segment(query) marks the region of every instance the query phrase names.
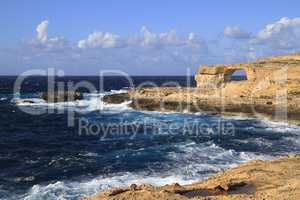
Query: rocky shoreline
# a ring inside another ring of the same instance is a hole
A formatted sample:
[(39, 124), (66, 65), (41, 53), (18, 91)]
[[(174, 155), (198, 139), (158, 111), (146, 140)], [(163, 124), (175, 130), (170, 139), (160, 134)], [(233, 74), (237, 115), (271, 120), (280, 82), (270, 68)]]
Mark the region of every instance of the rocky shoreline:
[(129, 107), (139, 110), (167, 112), (180, 112), (201, 113), (209, 115), (226, 115), (235, 116), (235, 115), (268, 119), (274, 121), (286, 122), (298, 125), (300, 124), (300, 99), (287, 99), (287, 105), (283, 105), (272, 103), (277, 100), (268, 98), (264, 99), (253, 98), (249, 99), (241, 98), (230, 98), (226, 97), (222, 98), (210, 97), (201, 97), (198, 93), (202, 91), (197, 88), (169, 88), (147, 88), (133, 89), (126, 93), (113, 94), (103, 97), (103, 102), (110, 104), (118, 104), (130, 101)]
[[(231, 65), (202, 66), (195, 77), (197, 84), (197, 88), (164, 87), (138, 88), (132, 89), (125, 93), (104, 96), (103, 101), (110, 104), (118, 104), (127, 101), (131, 101), (129, 106), (135, 109), (152, 111), (197, 112), (213, 115), (245, 115), (253, 117), (266, 118), (276, 121), (294, 123), (300, 125), (300, 54), (266, 58), (250, 63), (243, 63)], [(101, 192), (91, 197), (83, 198), (87, 200), (131, 200), (135, 199), (144, 200), (185, 200), (189, 199), (222, 200), (242, 200), (251, 199), (280, 200), (284, 199), (295, 200), (300, 199), (300, 156), (290, 156), (268, 161), (252, 161), (213, 176), (206, 180), (189, 185), (182, 186), (177, 184), (155, 187), (151, 185), (144, 185), (138, 186), (134, 184), (127, 188), (118, 188)], [(230, 76), (238, 69), (245, 69), (247, 77), (245, 81), (233, 81)]]
[(300, 155), (295, 155), (293, 156), (284, 157), (269, 161), (258, 160), (249, 162), (223, 172), (221, 172), (211, 177), (206, 180), (187, 185), (182, 186), (176, 183), (175, 184), (158, 187), (150, 185), (141, 185), (139, 186), (134, 184), (127, 188), (117, 188), (101, 192), (90, 197), (83, 198), (83, 200), (139, 200), (186, 200), (190, 199), (197, 200), (246, 200), (251, 199), (264, 200), (280, 200), (284, 199), (291, 200), (298, 200), (300, 197)]
[[(196, 112), (210, 114), (227, 115), (229, 114), (238, 115), (242, 114), (254, 117), (266, 117), (275, 121), (282, 121), (300, 124), (300, 53), (296, 54), (260, 59), (254, 62), (243, 63), (227, 65), (221, 65), (201, 66), (195, 77), (198, 86), (194, 88), (170, 87), (146, 87), (131, 89), (128, 93), (116, 94), (104, 97), (104, 102), (109, 103), (121, 103), (125, 101), (131, 101), (130, 107), (136, 109), (154, 111)], [(234, 72), (240, 70), (244, 70), (245, 74), (244, 78), (238, 81), (233, 76)]]

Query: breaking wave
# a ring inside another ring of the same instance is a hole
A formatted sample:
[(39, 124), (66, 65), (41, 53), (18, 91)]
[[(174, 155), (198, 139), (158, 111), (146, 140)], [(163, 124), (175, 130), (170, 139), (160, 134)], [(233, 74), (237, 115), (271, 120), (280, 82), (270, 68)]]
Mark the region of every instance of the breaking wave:
[(10, 101), (13, 103), (28, 110), (28, 111), (32, 110), (36, 110), (38, 109), (42, 111), (51, 108), (51, 109), (64, 110), (68, 109), (79, 113), (85, 113), (102, 110), (103, 111), (108, 110), (113, 111), (111, 110), (116, 110), (121, 111), (129, 109), (128, 104), (131, 102), (126, 102), (119, 104), (108, 104), (103, 102), (102, 99), (105, 95), (120, 93), (123, 93), (127, 91), (125, 90), (110, 90), (112, 91), (101, 93), (88, 93), (84, 94), (84, 99), (67, 102), (63, 102), (49, 103), (44, 100), (40, 98), (14, 98)]
[(144, 171), (135, 173), (133, 172), (128, 172), (106, 175), (108, 176), (99, 176), (90, 180), (76, 181), (71, 182), (67, 181), (57, 181), (57, 182), (45, 185), (35, 185), (24, 195), (14, 197), (18, 199), (33, 200), (43, 199), (47, 200), (62, 199), (78, 199), (82, 197), (91, 195), (102, 190), (117, 187), (124, 187), (133, 184), (151, 184), (157, 186), (173, 183), (188, 184), (194, 181), (206, 178), (210, 175), (244, 162), (255, 159), (269, 159), (273, 157), (265, 155), (256, 155), (252, 153), (241, 152), (237, 152), (233, 150), (226, 150), (212, 143), (197, 144), (193, 142), (187, 142), (189, 143), (176, 144), (175, 147), (182, 151), (175, 153), (177, 152), (168, 153), (167, 157), (170, 159), (170, 163), (163, 164), (162, 168), (166, 170), (158, 171), (149, 168)]
[[(102, 190), (115, 187), (128, 186), (133, 183), (139, 184), (146, 183), (157, 185), (162, 185), (172, 183), (188, 184), (206, 178), (211, 175), (244, 162), (257, 159), (271, 159), (277, 156), (300, 152), (300, 127), (288, 124), (243, 117), (222, 117), (225, 121), (233, 124), (235, 128), (235, 135), (225, 134), (220, 137), (214, 134), (211, 138), (204, 135), (182, 135), (183, 123), (204, 122), (209, 125), (216, 123), (221, 118), (217, 116), (209, 116), (199, 113), (195, 114), (170, 112), (166, 113), (158, 112), (138, 111), (128, 108), (129, 101), (122, 104), (107, 104), (102, 101), (103, 95), (126, 92), (123, 90), (100, 93), (85, 94), (83, 100), (57, 103), (48, 103), (33, 95), (22, 99), (14, 98), (11, 103), (27, 109), (41, 110), (51, 108), (61, 110), (70, 109), (83, 114), (87, 117), (97, 122), (108, 123), (115, 121), (119, 118), (123, 118), (131, 124), (141, 123), (150, 127), (148, 135), (131, 139), (126, 136), (114, 135), (110, 140), (100, 141), (99, 138), (81, 137), (75, 134), (73, 130), (66, 129), (64, 124), (57, 123), (54, 131), (52, 124), (48, 125), (50, 120), (65, 120), (61, 115), (59, 119), (45, 117), (43, 122), (33, 117), (27, 122), (31, 125), (34, 119), (38, 131), (31, 131), (32, 127), (22, 123), (18, 124), (22, 129), (7, 134), (9, 150), (20, 147), (15, 145), (20, 141), (32, 148), (36, 148), (34, 152), (30, 148), (16, 149), (16, 160), (30, 159), (16, 165), (17, 169), (26, 164), (23, 179), (31, 177), (28, 181), (35, 180), (37, 174), (25, 171), (30, 166), (41, 167), (39, 173), (43, 173), (47, 180), (33, 184), (25, 190), (17, 194), (2, 188), (0, 182), (0, 199), (51, 200), (57, 199), (64, 200), (73, 200), (90, 195)], [(77, 174), (66, 178), (59, 179), (48, 172), (52, 166), (51, 170), (60, 170), (63, 165), (65, 172), (74, 170)], [(19, 116), (18, 120), (22, 122), (27, 120), (22, 113), (16, 112), (9, 117), (13, 119)], [(176, 123), (178, 130), (173, 133), (163, 126)], [(107, 171), (98, 171), (89, 176), (88, 174), (100, 168), (107, 168)], [(154, 135), (154, 128), (161, 130), (161, 134)], [(103, 113), (121, 113), (118, 115), (100, 115)], [(24, 149), (29, 155), (23, 156)], [(90, 171), (83, 171), (90, 166)], [(93, 111), (102, 111), (99, 114)], [(88, 112), (94, 112), (91, 116)], [(7, 159), (4, 155), (2, 159)], [(7, 124), (2, 125), (6, 128)], [(39, 160), (43, 155), (43, 159)]]

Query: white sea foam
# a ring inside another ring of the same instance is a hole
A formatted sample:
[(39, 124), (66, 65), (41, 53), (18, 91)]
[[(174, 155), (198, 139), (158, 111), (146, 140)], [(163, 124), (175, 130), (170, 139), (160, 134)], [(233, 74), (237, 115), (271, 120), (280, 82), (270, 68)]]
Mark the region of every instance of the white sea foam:
[(249, 144), (260, 147), (268, 147), (268, 148), (272, 147), (273, 144), (272, 141), (266, 139), (261, 137), (257, 138), (252, 138), (249, 140), (241, 140), (237, 139), (233, 140), (241, 144), (249, 145)]
[[(79, 199), (82, 197), (94, 194), (94, 193), (110, 188), (127, 186), (133, 183), (141, 184), (143, 183), (147, 183), (155, 185), (162, 185), (175, 182), (181, 179), (181, 176), (156, 177), (154, 176), (146, 178), (144, 174), (123, 173), (125, 174), (110, 177), (98, 177), (88, 181), (76, 182), (66, 182), (58, 181), (58, 182), (46, 185), (34, 185), (27, 194), (14, 198), (18, 199), (31, 200), (41, 200), (39, 199), (48, 200), (64, 200)], [(186, 184), (190, 182), (182, 180), (181, 183)]]
[(229, 167), (233, 164), (237, 164), (251, 160), (256, 159), (269, 159), (273, 157), (265, 155), (260, 155), (249, 152), (237, 152), (230, 149), (226, 150), (217, 145), (212, 142), (203, 143), (199, 144), (192, 142), (188, 143), (176, 145), (178, 149), (182, 149), (180, 150), (184, 152), (183, 154), (174, 156), (175, 160), (173, 161), (180, 161), (182, 164), (184, 160), (189, 160), (196, 164), (203, 163), (207, 162), (213, 166), (211, 167), (217, 167), (221, 170)]
[(257, 155), (245, 152), (236, 152), (233, 150), (226, 150), (212, 143), (207, 143), (197, 144), (193, 142), (184, 142), (186, 143), (175, 144), (174, 146), (181, 151), (168, 153), (167, 156), (172, 166), (166, 170), (158, 171), (147, 169), (143, 172), (136, 172), (138, 173), (128, 172), (115, 174), (111, 174), (106, 176), (99, 176), (93, 179), (87, 180), (70, 182), (68, 181), (61, 181), (46, 185), (35, 185), (23, 196), (14, 199), (37, 200), (41, 199), (50, 200), (59, 199), (63, 200), (72, 199), (77, 199), (81, 197), (90, 195), (103, 190), (116, 187), (123, 187), (128, 186), (133, 183), (140, 184), (146, 183), (158, 186), (173, 183), (188, 184), (200, 179), (206, 178), (211, 173), (215, 173), (224, 169), (235, 166), (240, 163), (255, 159), (269, 159), (269, 156), (261, 155)]
[[(63, 200), (76, 199), (93, 194), (99, 191), (114, 187), (128, 186), (133, 183), (141, 184), (146, 183), (157, 185), (162, 185), (176, 182), (182, 184), (187, 184), (197, 180), (203, 179), (212, 174), (237, 165), (241, 163), (256, 159), (270, 159), (273, 157), (249, 152), (239, 152), (229, 149), (225, 149), (212, 142), (203, 143), (199, 144), (192, 141), (188, 141), (172, 145), (178, 151), (167, 152), (166, 155), (168, 162), (160, 164), (163, 166), (160, 172), (155, 169), (148, 168), (141, 172), (127, 172), (115, 174), (108, 174), (105, 176), (99, 176), (90, 180), (74, 181), (59, 181), (54, 183), (42, 185), (34, 185), (27, 193), (22, 196), (10, 198), (11, 199), (39, 200), (41, 199), (50, 200), (58, 199)], [(27, 106), (52, 106), (63, 109), (71, 107), (80, 110), (89, 111), (102, 110), (117, 111), (129, 109), (127, 105), (129, 102), (115, 105), (103, 103), (102, 98), (105, 94), (120, 93), (125, 91), (112, 91), (108, 93), (99, 93), (85, 94), (84, 99), (79, 101), (59, 103), (50, 104), (45, 102), (36, 102)], [(296, 126), (267, 121), (263, 121), (258, 125), (265, 129), (280, 132), (288, 130), (297, 133), (300, 128)], [(245, 143), (249, 142), (253, 142), (257, 145), (271, 145), (258, 139), (251, 141), (245, 141)], [(145, 111), (144, 113), (154, 115), (167, 114), (167, 113)], [(162, 120), (152, 116), (147, 119), (145, 115), (146, 121), (155, 120)], [(97, 153), (87, 153), (86, 156), (97, 156)], [(247, 118), (231, 118), (238, 120)], [(139, 151), (148, 150), (144, 148)], [(296, 140), (296, 145), (300, 141)], [(173, 111), (169, 114), (175, 114)]]
[(298, 135), (294, 137), (285, 137), (284, 139), (287, 143), (288, 141), (289, 147), (293, 147), (299, 151), (296, 152), (300, 153), (299, 148), (300, 150), (300, 135)]
[(240, 120), (250, 120), (253, 119), (251, 120), (258, 119), (253, 117), (248, 116), (238, 115), (231, 115), (233, 116), (228, 115), (227, 115), (220, 116), (224, 119), (225, 119)]
[(126, 102), (119, 104), (108, 104), (103, 102), (102, 99), (105, 95), (117, 93), (123, 93), (126, 91), (124, 90), (119, 90), (117, 91), (113, 91), (102, 93), (94, 93), (84, 94), (84, 99), (80, 100), (73, 101), (67, 102), (63, 102), (49, 103), (39, 98), (29, 98), (25, 99), (15, 98), (12, 99), (12, 103), (14, 103), (19, 106), (24, 106), (36, 109), (40, 109), (51, 108), (61, 110), (70, 109), (76, 112), (83, 113), (95, 111), (100, 110), (123, 111), (129, 109), (128, 104), (131, 102)]
[(268, 130), (281, 133), (287, 133), (287, 132), (296, 134), (300, 134), (300, 126), (295, 125), (283, 122), (277, 122), (266, 120), (260, 120), (259, 122), (259, 126), (260, 126), (266, 130)]

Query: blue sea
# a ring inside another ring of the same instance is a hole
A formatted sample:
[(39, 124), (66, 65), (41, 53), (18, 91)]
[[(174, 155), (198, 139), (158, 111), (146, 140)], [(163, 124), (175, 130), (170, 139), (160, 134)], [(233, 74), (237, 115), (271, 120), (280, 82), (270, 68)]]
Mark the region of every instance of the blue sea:
[[(27, 78), (22, 87), (20, 97), (13, 92), (13, 87), (16, 77), (0, 77), (0, 199), (5, 200), (51, 200), (62, 199), (74, 200), (108, 188), (123, 186), (128, 186), (133, 183), (149, 183), (155, 185), (174, 183), (186, 184), (203, 179), (218, 172), (248, 161), (256, 159), (269, 159), (293, 153), (300, 153), (300, 127), (288, 124), (259, 119), (240, 117), (228, 117), (210, 116), (200, 112), (196, 113), (168, 113), (144, 111), (140, 111), (129, 108), (127, 102), (117, 105), (103, 104), (102, 99), (104, 95), (121, 92), (129, 87), (128, 81), (121, 77), (105, 77), (103, 86), (104, 90), (100, 90), (98, 77), (61, 77), (56, 80), (64, 83), (71, 82), (87, 81), (93, 84), (98, 89), (92, 92), (84, 92), (84, 99), (67, 103), (47, 103), (39, 98), (40, 93), (47, 90), (47, 79), (43, 77), (33, 77)], [(150, 81), (158, 85), (162, 85), (166, 82), (174, 81), (183, 86), (190, 85), (195, 87), (195, 82), (189, 82), (191, 77), (132, 77), (134, 84), (138, 85), (146, 81)], [(15, 103), (20, 99), (30, 99), (36, 103), (30, 104), (21, 104)]]

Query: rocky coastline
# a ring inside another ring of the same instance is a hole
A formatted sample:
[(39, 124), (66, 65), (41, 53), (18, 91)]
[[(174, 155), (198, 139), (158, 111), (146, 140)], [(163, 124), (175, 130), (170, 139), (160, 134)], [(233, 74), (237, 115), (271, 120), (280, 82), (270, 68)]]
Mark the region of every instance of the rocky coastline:
[(239, 166), (217, 174), (211, 177), (206, 180), (187, 185), (182, 186), (176, 183), (159, 187), (156, 187), (152, 185), (136, 185), (134, 184), (127, 188), (117, 188), (101, 192), (90, 197), (83, 198), (82, 200), (151, 200), (235, 200), (281, 200), (285, 199), (290, 200), (298, 200), (300, 197), (300, 156), (293, 155), (295, 156), (283, 157), (275, 160), (267, 161), (258, 160), (243, 164)]
[[(195, 91), (196, 93), (198, 89), (190, 90), (187, 93), (184, 89), (174, 88), (143, 88), (136, 90), (132, 90), (128, 93), (114, 94), (103, 97), (103, 102), (110, 104), (118, 104), (130, 101), (128, 105), (129, 107), (139, 110), (169, 112), (200, 113), (210, 115), (234, 115), (262, 118), (266, 118), (271, 120), (291, 123), (296, 124), (300, 124), (300, 110), (298, 102), (294, 101), (286, 107), (284, 106), (273, 104), (271, 99), (255, 99), (247, 100), (240, 98), (231, 99), (227, 98), (222, 99), (213, 97), (203, 98), (192, 96)], [(166, 91), (170, 90), (177, 91), (169, 95), (159, 95), (162, 90)], [(176, 96), (176, 98), (172, 98), (172, 96)]]
[[(272, 120), (300, 124), (300, 53), (297, 54), (266, 58), (253, 62), (228, 65), (222, 65), (202, 66), (196, 75), (197, 87), (193, 88), (169, 87), (146, 87), (132, 89), (125, 93), (104, 96), (103, 101), (110, 104), (118, 104), (127, 101), (131, 101), (129, 106), (135, 109), (153, 111), (198, 112), (213, 115), (245, 115), (255, 117), (266, 117)], [(150, 185), (144, 185), (138, 186), (134, 184), (127, 188), (119, 188), (105, 191), (83, 199), (88, 200), (119, 200), (124, 199), (131, 200), (135, 199), (144, 200), (185, 200), (189, 199), (232, 200), (252, 199), (279, 200), (285, 199), (296, 200), (300, 199), (300, 157), (295, 155), (268, 161), (259, 160), (250, 162), (218, 174), (198, 183), (183, 186), (176, 184), (157, 187)], [(233, 80), (232, 75), (235, 71), (241, 69), (245, 70), (247, 76), (245, 80), (237, 81)]]
[[(256, 117), (265, 117), (275, 121), (283, 121), (300, 124), (300, 54), (293, 54), (293, 55), (274, 57), (261, 59), (254, 62), (228, 65), (222, 65), (202, 66), (196, 75), (197, 87), (192, 88), (172, 87), (146, 87), (131, 89), (126, 93), (109, 95), (103, 98), (104, 103), (116, 104), (131, 100), (130, 107), (136, 109), (154, 111), (195, 112), (210, 114), (229, 115), (244, 115)], [(236, 70), (244, 70), (246, 76), (245, 80), (235, 81), (232, 76)]]

